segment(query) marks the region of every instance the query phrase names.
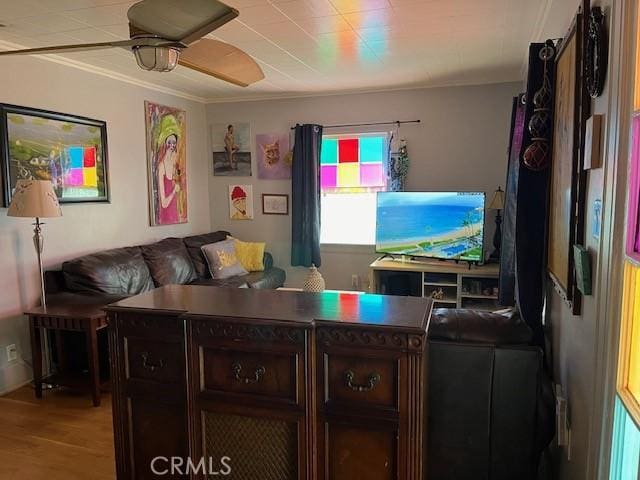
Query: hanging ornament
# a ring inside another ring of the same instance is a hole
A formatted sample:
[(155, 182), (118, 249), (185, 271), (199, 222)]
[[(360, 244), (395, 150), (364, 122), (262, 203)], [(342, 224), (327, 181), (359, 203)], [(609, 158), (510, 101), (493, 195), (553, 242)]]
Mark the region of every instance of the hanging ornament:
[(548, 66), (548, 62), (552, 60), (555, 54), (555, 50), (551, 41), (547, 41), (545, 45), (539, 52), (539, 58), (544, 62), (543, 67), (543, 80), (541, 88), (535, 93), (533, 98), (534, 112), (529, 121), (528, 128), (530, 134), (532, 138), (532, 143), (528, 146), (523, 155), (523, 163), (529, 169), (535, 171), (541, 171), (549, 167), (550, 161), (550, 153), (549, 140), (551, 128), (551, 112), (552, 94), (553, 94)]
[(409, 161), (407, 149), (406, 140), (400, 136), (400, 122), (396, 123), (396, 132), (392, 136), (389, 143), (389, 153), (387, 169), (387, 191), (404, 191), (405, 187), (405, 183), (409, 168)]
[(585, 65), (587, 90), (592, 98), (598, 98), (603, 92), (606, 75), (608, 54), (607, 41), (607, 35), (605, 29), (604, 14), (600, 7), (595, 6), (591, 8), (586, 46)]
[(289, 135), (289, 149), (285, 154), (283, 158), (285, 164), (290, 167), (292, 165), (293, 161), (293, 157), (294, 139), (295, 135), (293, 134), (293, 130), (290, 130)]

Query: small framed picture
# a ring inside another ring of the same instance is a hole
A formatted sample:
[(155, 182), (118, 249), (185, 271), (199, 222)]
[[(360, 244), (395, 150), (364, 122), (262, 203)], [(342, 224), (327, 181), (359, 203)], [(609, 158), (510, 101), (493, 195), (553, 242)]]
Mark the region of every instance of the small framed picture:
[(289, 215), (289, 195), (285, 194), (262, 194), (262, 208), (263, 214), (270, 215)]
[(251, 220), (254, 218), (253, 199), (252, 185), (229, 185), (229, 211), (230, 219), (235, 220)]

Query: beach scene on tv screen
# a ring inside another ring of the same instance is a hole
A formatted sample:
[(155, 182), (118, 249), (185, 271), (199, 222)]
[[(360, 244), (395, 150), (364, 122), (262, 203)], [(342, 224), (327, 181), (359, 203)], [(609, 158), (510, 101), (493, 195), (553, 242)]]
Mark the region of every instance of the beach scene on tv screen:
[(380, 253), (476, 261), (481, 261), (483, 256), (484, 194), (463, 192), (393, 192), (378, 194), (376, 230), (376, 251)]

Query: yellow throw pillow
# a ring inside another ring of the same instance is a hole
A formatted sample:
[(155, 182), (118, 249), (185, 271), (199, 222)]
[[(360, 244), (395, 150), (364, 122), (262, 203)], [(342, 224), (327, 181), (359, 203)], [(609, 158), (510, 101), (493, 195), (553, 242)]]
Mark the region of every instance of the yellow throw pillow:
[(264, 267), (263, 258), (266, 244), (263, 242), (245, 242), (234, 238), (235, 241), (236, 255), (240, 263), (244, 269), (250, 272), (253, 271), (264, 271)]

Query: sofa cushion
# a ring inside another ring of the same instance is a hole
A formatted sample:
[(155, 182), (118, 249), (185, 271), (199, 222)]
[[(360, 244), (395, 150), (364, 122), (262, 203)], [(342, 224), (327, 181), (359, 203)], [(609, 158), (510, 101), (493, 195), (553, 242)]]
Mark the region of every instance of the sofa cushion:
[(64, 262), (62, 266), (66, 287), (71, 291), (103, 293), (117, 295), (133, 295), (154, 289), (154, 284), (149, 270), (139, 247), (124, 247), (95, 253)]
[(532, 331), (525, 323), (518, 314), (505, 315), (468, 309), (452, 309), (440, 308), (433, 310), (430, 321), (429, 332), (429, 339), (432, 340), (483, 344), (488, 345), (526, 345), (532, 341)]
[(276, 267), (260, 272), (252, 272), (242, 277), (247, 283), (250, 288), (261, 289), (275, 289), (283, 286), (286, 278), (285, 271)]
[(243, 276), (236, 276), (223, 279), (205, 278), (199, 278), (195, 280), (190, 284), (195, 285), (199, 285), (219, 287), (240, 288), (248, 288), (248, 285), (246, 281)]
[(146, 262), (154, 282), (157, 287), (171, 284), (186, 284), (191, 282), (197, 278), (196, 271), (190, 256), (182, 239), (178, 238), (167, 238), (158, 242), (140, 247), (143, 256)]
[(265, 252), (264, 255), (263, 260), (264, 270), (267, 270), (273, 267), (274, 263), (272, 255), (268, 252)]
[(230, 239), (224, 241), (213, 243), (214, 244), (205, 245), (201, 248), (206, 259), (209, 269), (212, 278), (219, 279), (223, 279), (239, 275), (244, 275), (248, 273), (242, 266), (237, 256), (235, 246), (235, 240)]
[(211, 278), (206, 260), (200, 248), (205, 245), (225, 240), (229, 234), (229, 232), (223, 231), (217, 231), (204, 234), (186, 237), (183, 240), (194, 266), (196, 273), (199, 278)]
[(265, 267), (264, 264), (265, 242), (247, 242), (236, 239), (232, 237), (227, 237), (235, 240), (236, 254), (243, 268), (249, 272), (264, 271)]

